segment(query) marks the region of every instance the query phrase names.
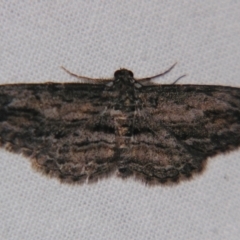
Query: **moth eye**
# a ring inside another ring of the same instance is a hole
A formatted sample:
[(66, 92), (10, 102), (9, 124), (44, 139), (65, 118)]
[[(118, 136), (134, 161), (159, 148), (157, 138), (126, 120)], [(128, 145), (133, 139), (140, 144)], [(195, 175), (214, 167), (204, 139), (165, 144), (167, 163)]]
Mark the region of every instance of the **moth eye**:
[(132, 71), (128, 71), (130, 76), (133, 77), (134, 75)]
[(120, 74), (120, 70), (116, 70), (118, 71), (115, 71), (114, 76), (114, 78), (118, 78), (119, 74)]

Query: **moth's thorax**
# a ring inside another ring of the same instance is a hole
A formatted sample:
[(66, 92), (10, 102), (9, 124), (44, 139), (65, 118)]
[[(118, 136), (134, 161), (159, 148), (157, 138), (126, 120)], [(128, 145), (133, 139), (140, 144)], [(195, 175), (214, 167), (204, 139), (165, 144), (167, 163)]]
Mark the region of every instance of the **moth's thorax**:
[(109, 89), (109, 93), (111, 96), (111, 106), (112, 108), (111, 113), (114, 120), (115, 132), (116, 141), (119, 148), (126, 148), (129, 144), (129, 140), (132, 136), (133, 121), (133, 117), (135, 110), (135, 89), (134, 85), (135, 81), (133, 77), (133, 73), (131, 71), (124, 69), (119, 69), (114, 74), (114, 79), (112, 88)]
[(112, 98), (113, 105), (115, 110), (120, 110), (128, 112), (134, 110), (135, 100), (135, 89), (134, 85), (135, 81), (133, 77), (133, 73), (130, 71), (126, 69), (119, 69), (121, 70), (117, 70), (114, 74), (114, 79), (112, 88), (109, 90), (112, 92), (113, 100)]

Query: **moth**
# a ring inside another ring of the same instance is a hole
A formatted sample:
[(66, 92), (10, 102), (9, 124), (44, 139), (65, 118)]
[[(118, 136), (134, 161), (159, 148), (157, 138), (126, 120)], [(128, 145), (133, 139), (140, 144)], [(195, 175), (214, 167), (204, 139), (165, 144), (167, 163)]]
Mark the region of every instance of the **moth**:
[(122, 178), (132, 177), (139, 179), (148, 184), (158, 184), (186, 179), (203, 170), (207, 159), (217, 154), (227, 152), (236, 149), (240, 146), (240, 88), (222, 86), (169, 84), (161, 85), (152, 83), (151, 79), (162, 76), (170, 71), (176, 64), (161, 74), (149, 78), (135, 79), (132, 71), (125, 69), (116, 70), (113, 79), (93, 79), (76, 75), (65, 69), (71, 75), (85, 80), (85, 83), (55, 83), (51, 82), (36, 84), (8, 84), (0, 86), (0, 146), (11, 152), (22, 154), (31, 160), (33, 167), (43, 173), (67, 183), (73, 183), (94, 182), (101, 178), (114, 174)]

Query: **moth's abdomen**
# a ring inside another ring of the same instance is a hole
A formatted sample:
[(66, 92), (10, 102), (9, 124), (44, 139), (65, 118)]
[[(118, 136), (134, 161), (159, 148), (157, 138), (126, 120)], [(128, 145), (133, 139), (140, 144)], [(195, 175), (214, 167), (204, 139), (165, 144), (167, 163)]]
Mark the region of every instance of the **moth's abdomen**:
[(114, 121), (115, 135), (117, 147), (124, 148), (128, 147), (130, 138), (132, 137), (133, 121), (133, 119), (132, 115), (134, 114), (128, 114), (124, 113), (120, 110), (115, 110), (111, 111), (111, 113), (112, 116)]

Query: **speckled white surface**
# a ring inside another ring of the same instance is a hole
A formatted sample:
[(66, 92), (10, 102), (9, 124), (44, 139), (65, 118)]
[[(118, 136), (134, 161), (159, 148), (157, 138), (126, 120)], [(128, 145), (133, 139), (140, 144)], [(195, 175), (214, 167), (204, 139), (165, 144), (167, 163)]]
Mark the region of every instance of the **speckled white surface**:
[[(144, 77), (162, 72), (178, 60), (178, 64), (173, 71), (163, 78), (156, 80), (160, 83), (171, 83), (179, 76), (187, 72), (187, 76), (180, 83), (219, 84), (240, 87), (240, 2), (227, 0), (179, 1), (149, 1), (145, 0), (119, 1), (31, 1), (12, 1), (2, 0), (0, 11), (0, 83), (40, 82), (51, 81), (76, 81), (58, 67), (63, 65), (73, 72), (91, 77), (111, 77), (116, 69), (124, 67), (132, 70), (137, 77)], [(139, 239), (238, 239), (240, 235), (240, 150), (210, 159), (206, 170), (203, 175), (197, 177), (190, 181), (171, 187), (147, 187), (132, 180), (123, 181), (114, 177), (91, 185), (69, 186), (47, 178), (33, 171), (27, 159), (0, 149), (0, 240), (19, 239), (60, 239)]]

